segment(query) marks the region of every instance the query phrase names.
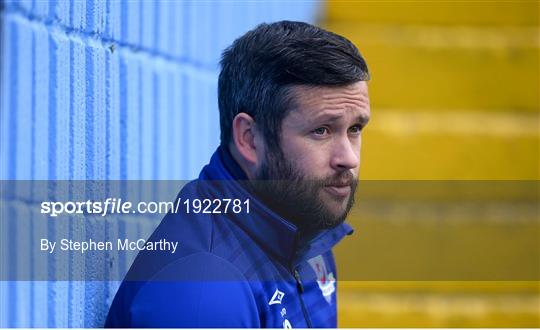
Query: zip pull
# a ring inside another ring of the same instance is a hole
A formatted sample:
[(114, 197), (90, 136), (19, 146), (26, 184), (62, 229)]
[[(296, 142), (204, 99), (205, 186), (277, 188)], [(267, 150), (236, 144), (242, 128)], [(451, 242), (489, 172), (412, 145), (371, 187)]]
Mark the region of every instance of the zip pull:
[(298, 269), (294, 269), (294, 277), (295, 277), (298, 289), (301, 292), (299, 293), (303, 293), (304, 291), (303, 285), (299, 274), (297, 270)]

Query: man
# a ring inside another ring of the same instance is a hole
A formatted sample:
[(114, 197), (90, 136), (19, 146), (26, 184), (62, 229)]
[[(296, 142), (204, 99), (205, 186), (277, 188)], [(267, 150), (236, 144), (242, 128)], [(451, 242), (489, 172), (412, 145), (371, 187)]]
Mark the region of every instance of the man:
[(351, 42), (342, 37), (306, 23), (283, 21), (271, 24), (262, 24), (235, 41), (223, 54), (218, 85), (221, 132), (221, 145), (201, 172), (199, 178), (184, 187), (177, 198), (218, 200), (237, 199), (243, 203), (233, 211), (226, 212), (220, 205), (220, 213), (168, 213), (149, 241), (164, 239), (179, 242), (178, 252), (158, 254), (147, 251), (139, 254), (115, 297), (105, 326), (121, 327), (336, 327), (336, 269), (331, 248), (352, 230), (344, 221), (353, 203), (360, 162), (361, 131), (371, 116), (366, 82), (369, 76), (365, 61)]

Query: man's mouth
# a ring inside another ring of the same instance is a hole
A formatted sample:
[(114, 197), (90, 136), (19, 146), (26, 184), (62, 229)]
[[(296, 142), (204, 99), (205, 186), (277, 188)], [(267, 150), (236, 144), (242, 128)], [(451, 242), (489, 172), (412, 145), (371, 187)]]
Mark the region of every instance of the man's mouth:
[(325, 186), (325, 190), (331, 194), (335, 196), (343, 198), (348, 197), (351, 191), (351, 186), (349, 185), (327, 185), (329, 186)]

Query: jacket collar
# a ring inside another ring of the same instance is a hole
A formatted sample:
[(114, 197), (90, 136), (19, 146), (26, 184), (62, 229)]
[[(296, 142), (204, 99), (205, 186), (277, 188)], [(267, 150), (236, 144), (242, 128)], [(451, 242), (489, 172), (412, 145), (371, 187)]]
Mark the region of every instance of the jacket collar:
[(243, 171), (226, 148), (219, 147), (212, 156), (209, 164), (204, 167), (200, 173), (199, 180), (206, 181), (213, 181), (212, 185), (219, 185), (220, 192), (227, 198), (237, 198), (243, 200), (250, 198), (250, 216), (231, 216), (232, 221), (245, 231), (267, 251), (276, 257), (280, 262), (286, 266), (294, 265), (328, 251), (346, 235), (352, 234), (353, 230), (348, 224), (344, 223), (332, 229), (319, 232), (308, 238), (299, 238), (297, 227), (268, 208), (265, 204), (252, 194), (241, 184), (242, 179), (247, 181), (247, 177)]

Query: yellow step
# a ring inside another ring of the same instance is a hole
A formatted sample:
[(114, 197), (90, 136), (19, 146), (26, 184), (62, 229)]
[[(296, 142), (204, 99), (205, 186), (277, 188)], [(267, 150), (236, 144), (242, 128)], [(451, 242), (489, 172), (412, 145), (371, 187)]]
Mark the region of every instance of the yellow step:
[(539, 293), (540, 287), (540, 281), (344, 281), (340, 280), (339, 285), (340, 291), (351, 293), (366, 294), (364, 293), (399, 294), (414, 293), (447, 294), (451, 293), (458, 294), (478, 294), (495, 293), (502, 294), (506, 293), (517, 294), (532, 294)]
[(368, 63), (372, 77), (369, 88), (373, 107), (385, 107), (405, 109), (459, 109), (500, 110), (537, 112), (539, 108), (540, 75), (539, 50), (540, 41), (537, 27), (480, 27), (442, 26), (371, 24), (352, 23), (340, 21), (328, 21), (325, 25), (328, 29), (349, 38), (358, 47)]
[(393, 24), (408, 24), (412, 23), (429, 24), (464, 25), (530, 25), (537, 26), (539, 18), (539, 1), (533, 1), (404, 1), (356, 1), (328, 0), (327, 5), (326, 16), (328, 20), (341, 20), (367, 23), (372, 22), (389, 22)]
[[(461, 203), (436, 203), (430, 206), (424, 200), (414, 203), (399, 203), (388, 201), (374, 202), (357, 195), (357, 205), (347, 221), (357, 230), (353, 235), (343, 240), (335, 249), (336, 261), (339, 267), (339, 280), (344, 281), (531, 281), (540, 279), (539, 268), (540, 253), (538, 249), (538, 238), (540, 234), (537, 204), (521, 202), (518, 206), (500, 202), (475, 204), (465, 201)], [(404, 188), (396, 181), (395, 190)]]
[(521, 327), (536, 328), (540, 326), (539, 306), (540, 302), (538, 295), (530, 294), (498, 294), (494, 293), (478, 294), (411, 294), (371, 293), (357, 292), (340, 288), (338, 295), (338, 327), (374, 327), (392, 327), (467, 328), (485, 327), (492, 328), (502, 327), (515, 328)]
[(419, 112), (378, 108), (372, 104), (372, 119), (363, 133), (360, 175), (361, 179), (384, 180), (440, 180), (455, 179), (478, 180), (536, 180), (540, 179), (539, 150), (539, 113), (524, 113), (476, 112), (469, 111)]

